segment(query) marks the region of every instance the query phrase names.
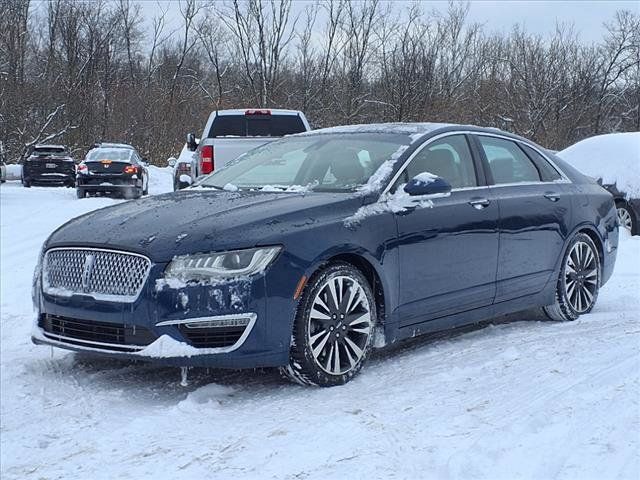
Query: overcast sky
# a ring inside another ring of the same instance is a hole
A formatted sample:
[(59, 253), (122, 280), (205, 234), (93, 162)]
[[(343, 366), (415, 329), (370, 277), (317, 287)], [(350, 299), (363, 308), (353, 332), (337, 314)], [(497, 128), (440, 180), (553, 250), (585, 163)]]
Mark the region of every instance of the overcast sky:
[[(469, 21), (484, 23), (488, 31), (509, 31), (516, 22), (525, 25), (528, 32), (546, 34), (553, 31), (557, 22), (574, 24), (576, 32), (584, 43), (598, 42), (603, 36), (603, 22), (612, 19), (618, 9), (628, 9), (640, 13), (640, 1), (618, 0), (569, 1), (555, 0), (476, 0), (470, 2)], [(148, 21), (158, 12), (158, 4), (168, 11), (169, 16), (173, 17), (172, 23), (179, 23), (179, 6), (177, 0), (139, 0), (144, 15)], [(421, 2), (426, 10), (434, 9), (447, 10), (448, 2), (444, 1), (427, 1)], [(294, 0), (294, 9), (300, 11), (313, 2), (306, 0)], [(392, 3), (399, 10), (404, 10), (411, 2), (401, 0)]]

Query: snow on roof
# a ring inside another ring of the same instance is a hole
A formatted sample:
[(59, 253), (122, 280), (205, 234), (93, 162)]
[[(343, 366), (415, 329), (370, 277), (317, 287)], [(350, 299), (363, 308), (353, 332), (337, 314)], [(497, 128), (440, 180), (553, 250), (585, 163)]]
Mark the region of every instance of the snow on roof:
[(51, 149), (65, 149), (66, 147), (62, 145), (54, 144), (38, 144), (34, 146), (34, 149), (44, 149), (42, 148)]
[(630, 132), (594, 136), (581, 141), (561, 151), (557, 155), (583, 173), (597, 179), (601, 178), (604, 185), (615, 185), (618, 190), (625, 193), (628, 198), (640, 198), (640, 132)]
[(337, 126), (314, 130), (298, 134), (299, 135), (310, 135), (332, 133), (382, 133), (403, 134), (411, 136), (414, 141), (420, 136), (440, 128), (452, 126), (454, 124), (438, 123), (379, 123), (377, 124), (364, 124)]

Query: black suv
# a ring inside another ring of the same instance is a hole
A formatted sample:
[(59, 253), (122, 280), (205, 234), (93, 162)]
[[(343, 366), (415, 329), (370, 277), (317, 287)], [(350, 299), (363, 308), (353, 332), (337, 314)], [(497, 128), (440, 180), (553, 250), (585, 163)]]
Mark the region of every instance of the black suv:
[(72, 188), (75, 184), (75, 178), (76, 170), (75, 163), (67, 148), (61, 145), (37, 145), (30, 150), (29, 155), (23, 162), (22, 175), (22, 182), (25, 187), (30, 187), (37, 184), (44, 185), (63, 185)]
[(124, 144), (103, 143), (95, 145), (88, 153), (84, 161), (78, 165), (76, 181), (78, 198), (84, 198), (87, 194), (102, 195), (115, 195), (127, 198), (137, 198), (148, 193), (148, 185), (149, 175), (146, 166), (146, 160), (140, 156), (133, 146)]

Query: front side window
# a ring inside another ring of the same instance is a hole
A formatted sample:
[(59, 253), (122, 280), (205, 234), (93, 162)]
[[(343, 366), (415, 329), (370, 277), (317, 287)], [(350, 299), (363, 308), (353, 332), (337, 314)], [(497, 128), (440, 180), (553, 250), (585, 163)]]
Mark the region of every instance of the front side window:
[(477, 186), (477, 181), (472, 157), (465, 135), (451, 135), (435, 141), (418, 152), (407, 166), (395, 185), (396, 190), (399, 185), (407, 182), (419, 174), (427, 172), (438, 176), (444, 179), (454, 188), (461, 188)]
[(535, 165), (525, 154), (515, 142), (499, 138), (494, 137), (478, 136), (479, 140), (486, 156), (493, 179), (495, 184), (506, 184), (528, 182), (537, 182), (541, 181), (540, 175)]
[(407, 135), (393, 134), (349, 133), (338, 133), (334, 134), (310, 135), (287, 138), (264, 145), (248, 152), (226, 167), (214, 172), (199, 184), (204, 187), (222, 188), (229, 183), (241, 189), (258, 189), (266, 187), (275, 187), (285, 190), (290, 187), (305, 186), (317, 191), (352, 191), (365, 184), (384, 162), (411, 143), (411, 139)]

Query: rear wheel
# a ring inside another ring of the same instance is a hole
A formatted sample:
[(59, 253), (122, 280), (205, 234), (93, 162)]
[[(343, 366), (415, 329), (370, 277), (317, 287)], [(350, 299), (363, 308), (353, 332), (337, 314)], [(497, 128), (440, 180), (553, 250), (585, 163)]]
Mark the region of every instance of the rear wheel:
[(564, 257), (556, 288), (556, 298), (555, 303), (543, 308), (549, 318), (558, 321), (571, 321), (576, 319), (581, 315), (591, 311), (596, 302), (600, 284), (600, 260), (598, 250), (589, 236), (585, 234), (579, 233), (573, 238)]
[(76, 191), (77, 197), (78, 199), (82, 199), (86, 197), (86, 193), (85, 189), (81, 188), (77, 188)]
[(358, 373), (367, 359), (372, 347), (373, 332), (376, 321), (376, 308), (370, 285), (362, 273), (350, 264), (341, 261), (328, 266), (313, 276), (309, 282), (301, 299), (294, 323), (289, 365), (280, 369), (286, 377), (301, 384), (328, 387), (346, 383)]
[(620, 226), (626, 229), (631, 233), (635, 233), (637, 225), (634, 213), (627, 203), (628, 202), (621, 201), (616, 204), (618, 221)]

